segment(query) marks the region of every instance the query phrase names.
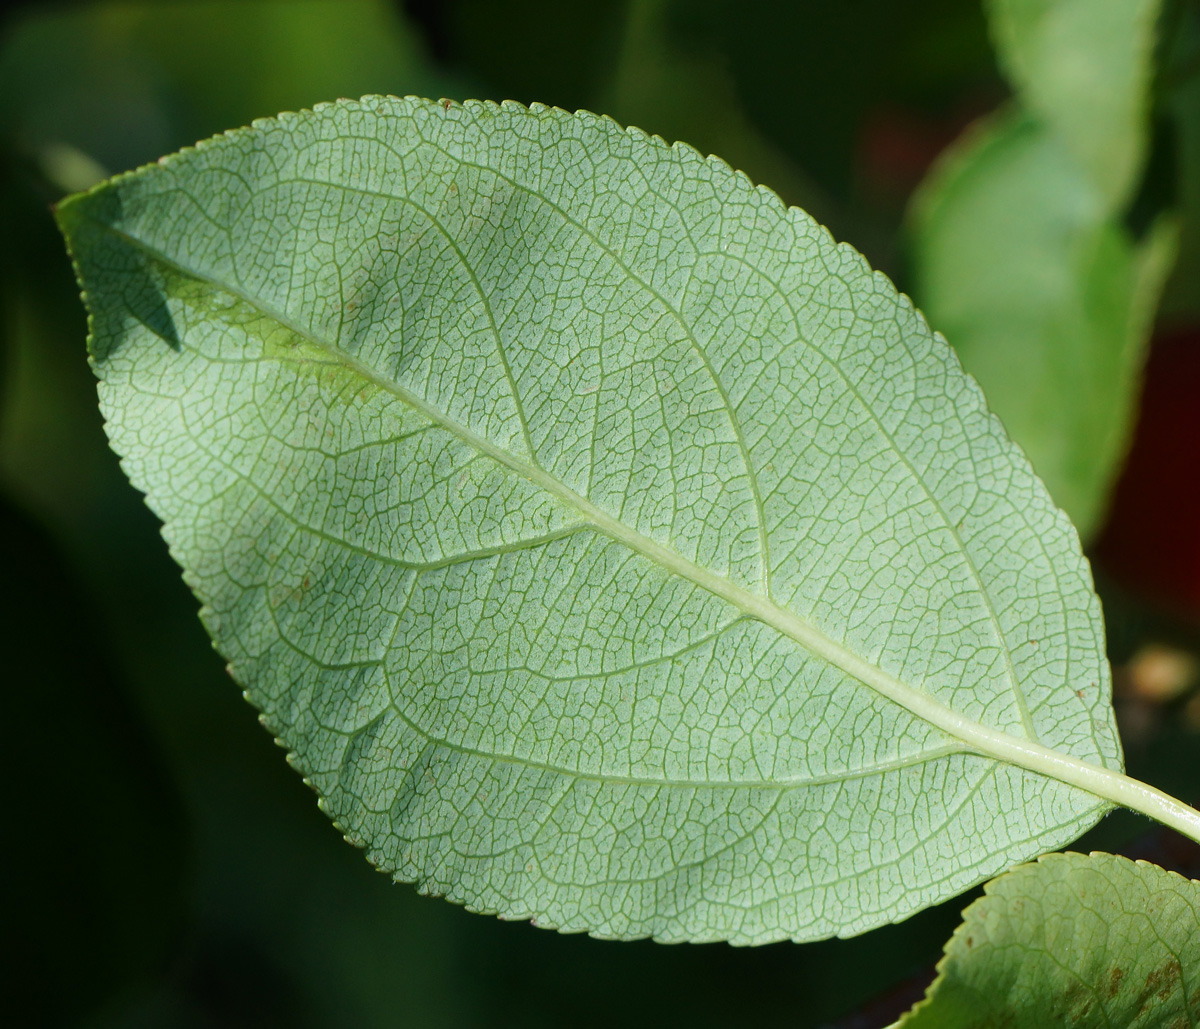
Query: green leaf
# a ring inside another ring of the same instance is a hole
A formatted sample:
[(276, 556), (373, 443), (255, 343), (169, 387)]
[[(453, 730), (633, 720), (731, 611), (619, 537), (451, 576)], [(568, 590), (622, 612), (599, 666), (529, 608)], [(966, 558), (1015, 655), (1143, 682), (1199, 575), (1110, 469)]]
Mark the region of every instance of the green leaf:
[(1194, 1026), (1200, 1018), (1200, 884), (1149, 863), (1096, 852), (1090, 855), (1051, 854), (1002, 875), (985, 887), (985, 895), (964, 911), (964, 920), (951, 939), (927, 998), (898, 1023), (906, 1029), (1037, 1029), (1058, 1024), (1079, 1029), (1153, 1029)]
[(989, 0), (989, 16), (1000, 57), (1024, 104), (1060, 139), (1098, 193), (1108, 211), (1116, 212), (1126, 203), (1138, 182), (1148, 141), (1149, 97), (1160, 0)]
[(111, 443), (155, 512), (230, 669), (339, 826), (381, 869), (478, 910), (608, 937), (753, 942), (853, 934), (906, 915), (1077, 835), (1123, 794), (1100, 615), (1078, 539), (947, 348), (892, 285), (811, 221), (719, 162), (583, 112), (372, 97), (256, 123), (64, 202), (58, 209), (92, 313), (91, 351)]
[(991, 0), (989, 14), (1000, 57), (1017, 89), (1020, 103), (967, 134), (933, 171), (913, 202), (914, 252), (918, 300), (958, 351), (966, 369), (980, 381), (993, 407), (1087, 541), (1099, 527), (1127, 445), (1139, 384), (1145, 343), (1176, 246), (1176, 225), (1164, 219), (1136, 244), (1121, 221), (1141, 174), (1147, 142), (1157, 0)]
[(1164, 221), (1138, 245), (1107, 211), (1104, 198), (1091, 186), (1058, 136), (1039, 122), (1011, 110), (963, 139), (926, 183), (913, 208), (917, 292), (926, 311), (953, 344), (967, 370), (981, 383), (991, 405), (1086, 540), (1098, 528), (1125, 450), (1137, 396), (1143, 353), (1157, 299), (1174, 253), (1175, 225)]

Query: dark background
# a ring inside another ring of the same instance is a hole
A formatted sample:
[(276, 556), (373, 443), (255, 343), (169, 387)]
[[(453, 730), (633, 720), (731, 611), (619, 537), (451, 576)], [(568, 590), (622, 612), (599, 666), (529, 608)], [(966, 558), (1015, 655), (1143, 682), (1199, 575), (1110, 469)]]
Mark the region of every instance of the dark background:
[[(597, 0), (583, 5), (537, 0), (160, 0), (135, 3), (20, 3), (0, 19), (0, 640), (3, 651), (5, 1021), (13, 1025), (325, 1026), (790, 1025), (870, 1028), (891, 1020), (919, 996), (968, 896), (857, 940), (757, 948), (606, 943), (473, 915), (379, 876), (338, 835), (224, 673), (151, 517), (106, 446), (85, 356), (85, 315), (48, 208), (65, 193), (257, 117), (363, 92), (521, 100), (596, 110), (719, 155), (812, 213), (906, 288), (904, 206), (933, 159), (970, 122), (1006, 97), (978, 2), (955, 0), (768, 3), (764, 0)], [(1200, 495), (1200, 291), (1185, 247), (1152, 348), (1141, 421), (1110, 521), (1094, 551), (1117, 674), (1117, 704), (1131, 772), (1193, 803), (1200, 798)], [(1156, 84), (1154, 155), (1133, 217), (1145, 219), (1194, 195), (1200, 170), (1179, 154), (1179, 108), (1168, 101), (1198, 65), (1186, 52)], [(1113, 814), (1074, 849), (1114, 849), (1200, 876), (1195, 847), (1131, 814)], [(1168, 34), (1196, 30), (1196, 3), (1169, 4)], [(1184, 202), (1185, 238), (1198, 228)]]

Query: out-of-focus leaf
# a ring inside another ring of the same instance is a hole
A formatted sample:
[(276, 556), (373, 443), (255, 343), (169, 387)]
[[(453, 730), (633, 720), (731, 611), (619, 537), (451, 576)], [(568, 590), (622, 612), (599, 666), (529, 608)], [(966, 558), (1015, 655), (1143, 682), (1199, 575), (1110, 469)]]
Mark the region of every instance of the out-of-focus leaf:
[(138, 164), (228, 127), (283, 110), (300, 109), (334, 97), (378, 93), (455, 94), (458, 84), (429, 65), (407, 26), (387, 0), (192, 0), (186, 4), (145, 0), (108, 0), (79, 6), (52, 6), (24, 13), (8, 30), (0, 56), (0, 128), (53, 175), (66, 145), (103, 167), (114, 168)]
[(893, 287), (806, 217), (722, 164), (589, 114), (369, 98), (257, 123), (65, 202), (59, 209), (93, 313), (92, 353), (112, 443), (158, 513), (220, 649), (341, 828), (386, 870), (483, 911), (606, 936), (755, 941), (856, 933), (903, 916), (1078, 833), (1108, 807), (1088, 790), (1120, 765), (1097, 604), (1076, 536), (950, 353)]
[(1061, 139), (1037, 120), (1010, 112), (977, 128), (947, 155), (914, 205), (916, 289), (926, 313), (951, 342), (1015, 440), (1021, 444), (1058, 503), (1069, 513), (1085, 539), (1098, 527), (1126, 445), (1146, 339), (1157, 299), (1174, 251), (1174, 224), (1163, 221), (1138, 245), (1107, 212), (1105, 200), (1084, 175)]
[(948, 944), (935, 981), (924, 1000), (898, 1023), (907, 1029), (1035, 1029), (1061, 1025), (1079, 1029), (1158, 1029), (1193, 1026), (1200, 1020), (1200, 884), (1152, 864), (1101, 853), (1089, 855), (1052, 854), (1001, 875), (985, 887), (985, 895), (964, 911), (964, 920)]
[(1127, 201), (1142, 169), (1148, 137), (1149, 89), (1152, 76), (1155, 26), (1162, 0), (988, 0), (989, 16), (1000, 57), (1026, 108), (1059, 137), (1093, 185), (1107, 209), (1114, 212)]
[(1177, 227), (1162, 219), (1136, 244), (1121, 222), (1144, 163), (1157, 0), (992, 0), (988, 10), (1001, 58), (1018, 91), (1018, 103), (963, 138), (931, 174), (913, 202), (915, 290), (919, 302), (952, 343), (1016, 441), (1024, 447), (1055, 499), (1070, 513), (1086, 542), (1099, 525), (1127, 444), (1146, 338), (1175, 250)]

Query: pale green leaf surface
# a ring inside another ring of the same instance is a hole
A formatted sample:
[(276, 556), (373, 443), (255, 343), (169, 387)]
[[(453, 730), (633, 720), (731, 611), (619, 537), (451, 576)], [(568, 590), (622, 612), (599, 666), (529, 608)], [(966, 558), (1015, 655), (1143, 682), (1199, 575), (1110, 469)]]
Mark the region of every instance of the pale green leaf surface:
[(1148, 863), (1100, 853), (1089, 855), (1051, 854), (1003, 874), (985, 887), (985, 895), (965, 910), (963, 922), (954, 933), (927, 997), (898, 1023), (906, 1029), (1041, 1029), (1050, 1025), (1082, 1029), (1189, 1029), (1200, 1023), (1200, 884)]
[(977, 721), (1000, 740), (1033, 738), (1074, 758), (1120, 768), (1099, 610), (1076, 536), (946, 347), (891, 284), (810, 220), (722, 164), (594, 116), (536, 108), (368, 98), (257, 123), (63, 203), (59, 210), (92, 311), (92, 353), (112, 445), (158, 515), (221, 653), (337, 823), (382, 869), (476, 910), (609, 937), (758, 942), (856, 933), (901, 917), (1078, 835), (1108, 807), (1088, 792), (969, 750), (958, 736)]
[(1175, 231), (1165, 222), (1136, 245), (1121, 224), (1107, 214), (1103, 198), (1089, 184), (1059, 138), (1043, 124), (1010, 111), (964, 137), (925, 186), (914, 207), (914, 267), (923, 308), (956, 348), (965, 367), (981, 384), (992, 408), (1027, 454), (1055, 498), (1071, 516), (1085, 541), (1099, 525), (1125, 450), (1139, 387), (1143, 353), (1157, 299), (1174, 253)]
[(1097, 192), (1109, 212), (1117, 213), (1137, 186), (1148, 141), (1149, 98), (1159, 0), (990, 0), (987, 9), (1000, 58), (1026, 106), (1058, 136)]

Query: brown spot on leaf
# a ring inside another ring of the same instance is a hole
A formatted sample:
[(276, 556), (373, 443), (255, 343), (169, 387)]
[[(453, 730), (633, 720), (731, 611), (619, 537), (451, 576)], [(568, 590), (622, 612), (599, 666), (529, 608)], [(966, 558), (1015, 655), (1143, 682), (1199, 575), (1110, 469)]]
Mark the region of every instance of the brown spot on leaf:
[(1120, 987), (1126, 973), (1124, 969), (1119, 967), (1115, 967), (1110, 969), (1102, 984), (1102, 990), (1106, 998), (1110, 1000), (1114, 999), (1120, 991)]
[(1147, 976), (1145, 986), (1145, 993), (1153, 994), (1160, 1000), (1165, 1000), (1180, 989), (1182, 979), (1181, 970), (1177, 960), (1170, 958), (1164, 964), (1153, 970)]

